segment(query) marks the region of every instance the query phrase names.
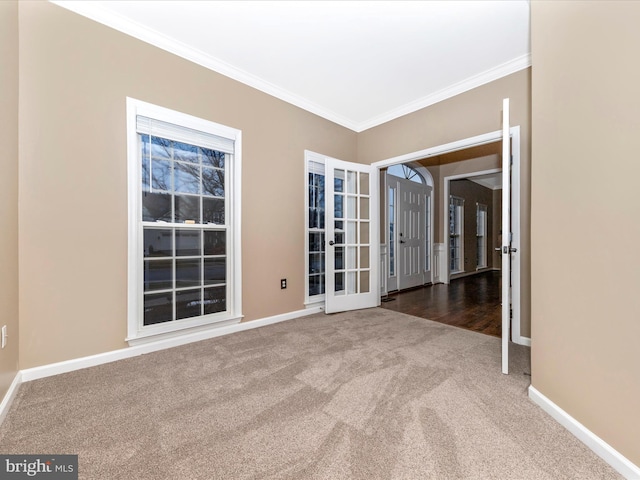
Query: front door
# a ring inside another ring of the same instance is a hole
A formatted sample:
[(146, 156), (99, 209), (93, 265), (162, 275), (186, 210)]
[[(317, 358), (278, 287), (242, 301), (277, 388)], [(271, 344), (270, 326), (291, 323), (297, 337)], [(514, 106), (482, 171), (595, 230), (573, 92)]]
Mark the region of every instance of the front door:
[(379, 213), (378, 186), (378, 171), (374, 167), (327, 158), (325, 167), (326, 171), (326, 278), (325, 311), (328, 313), (374, 307), (380, 304), (378, 275), (379, 237), (379, 229), (375, 227)]
[(398, 220), (398, 235), (399, 267), (399, 290), (419, 286), (425, 284), (425, 254), (427, 229), (426, 228), (426, 203), (427, 197), (423, 185), (407, 180), (401, 180), (399, 189)]
[(431, 212), (430, 207), (431, 187), (411, 180), (387, 173), (387, 214), (388, 270), (387, 287), (388, 291), (400, 290), (425, 284), (431, 282)]

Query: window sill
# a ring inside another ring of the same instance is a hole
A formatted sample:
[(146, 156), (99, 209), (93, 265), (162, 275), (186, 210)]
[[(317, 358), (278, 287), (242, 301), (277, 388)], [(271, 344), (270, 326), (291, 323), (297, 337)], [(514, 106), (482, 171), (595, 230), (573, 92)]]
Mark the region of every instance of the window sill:
[(140, 332), (136, 335), (124, 339), (130, 346), (134, 346), (154, 342), (167, 340), (168, 341), (176, 339), (189, 339), (191, 342), (196, 340), (189, 338), (201, 336), (207, 338), (206, 333), (219, 328), (240, 323), (243, 317), (241, 314), (240, 316), (222, 319), (195, 326), (186, 326), (169, 331), (166, 330), (162, 331)]

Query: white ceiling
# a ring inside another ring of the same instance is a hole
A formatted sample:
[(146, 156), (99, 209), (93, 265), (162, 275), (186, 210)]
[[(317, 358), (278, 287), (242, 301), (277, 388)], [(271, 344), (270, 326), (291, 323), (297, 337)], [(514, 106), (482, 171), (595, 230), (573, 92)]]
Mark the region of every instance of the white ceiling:
[(193, 61), (356, 131), (367, 129), (527, 67), (530, 63), (529, 16), (529, 0), (491, 1), (433, 1), (59, 1), (55, 3)]

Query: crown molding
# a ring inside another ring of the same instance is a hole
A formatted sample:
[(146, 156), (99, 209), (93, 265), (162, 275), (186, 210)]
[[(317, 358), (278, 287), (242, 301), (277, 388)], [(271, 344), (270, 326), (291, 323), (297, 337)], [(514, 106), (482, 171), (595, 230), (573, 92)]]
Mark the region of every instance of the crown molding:
[(358, 122), (323, 107), (285, 89), (279, 87), (267, 81), (165, 35), (153, 29), (149, 28), (107, 9), (96, 3), (88, 1), (48, 0), (54, 4), (145, 42), (277, 98), (358, 133), (411, 113), (531, 66), (531, 55), (527, 54), (464, 80), (444, 89), (363, 122)]
[(459, 82), (439, 91), (409, 103), (357, 125), (356, 131), (360, 132), (380, 125), (387, 122), (437, 103), (486, 84), (529, 67), (532, 65), (531, 58), (531, 54), (526, 54), (521, 56)]

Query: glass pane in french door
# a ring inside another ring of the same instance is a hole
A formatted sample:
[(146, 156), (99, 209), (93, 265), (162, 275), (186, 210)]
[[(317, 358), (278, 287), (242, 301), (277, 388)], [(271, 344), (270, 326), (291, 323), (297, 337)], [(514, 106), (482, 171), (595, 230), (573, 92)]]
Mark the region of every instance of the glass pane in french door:
[(370, 292), (370, 266), (369, 251), (371, 234), (370, 209), (369, 174), (347, 169), (334, 169), (334, 183), (335, 257), (334, 261), (335, 273), (334, 294), (339, 295), (354, 295)]

